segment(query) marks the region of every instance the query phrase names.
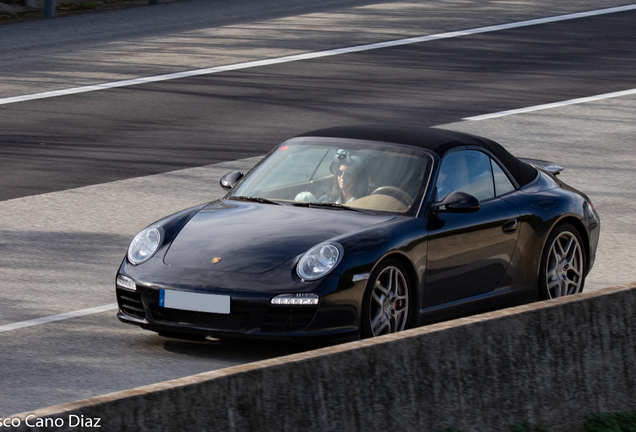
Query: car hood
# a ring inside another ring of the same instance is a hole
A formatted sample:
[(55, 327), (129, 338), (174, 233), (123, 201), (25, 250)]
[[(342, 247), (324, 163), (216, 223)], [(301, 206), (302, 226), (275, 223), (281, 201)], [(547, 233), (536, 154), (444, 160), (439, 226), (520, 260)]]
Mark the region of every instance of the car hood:
[(372, 225), (392, 220), (394, 216), (364, 214), (346, 210), (310, 208), (245, 202), (228, 200), (212, 203), (201, 210), (188, 222), (173, 241), (164, 258), (164, 264), (180, 267), (242, 273), (264, 273), (307, 251), (310, 247), (338, 236), (354, 232)]

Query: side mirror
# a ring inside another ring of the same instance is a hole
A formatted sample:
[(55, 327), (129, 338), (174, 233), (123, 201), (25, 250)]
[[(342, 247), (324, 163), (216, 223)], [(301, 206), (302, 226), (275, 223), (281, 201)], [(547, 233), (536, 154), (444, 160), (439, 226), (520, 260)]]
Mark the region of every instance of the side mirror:
[(442, 201), (434, 203), (433, 208), (434, 213), (446, 212), (453, 213), (470, 213), (478, 211), (481, 206), (480, 201), (475, 197), (467, 193), (459, 191), (455, 191), (447, 195)]
[(245, 175), (240, 171), (233, 171), (228, 173), (222, 177), (219, 183), (222, 188), (226, 190), (231, 190), (239, 181)]

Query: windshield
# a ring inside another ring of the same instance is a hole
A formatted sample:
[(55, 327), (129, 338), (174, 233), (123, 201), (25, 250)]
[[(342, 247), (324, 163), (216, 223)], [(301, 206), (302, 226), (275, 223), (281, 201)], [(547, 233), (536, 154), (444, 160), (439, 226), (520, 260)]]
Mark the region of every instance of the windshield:
[(303, 137), (292, 139), (282, 144), (261, 163), (231, 192), (230, 197), (259, 199), (302, 206), (344, 208), (405, 213), (418, 206), (429, 179), (430, 170), (433, 160), (432, 156), (424, 150), (415, 147), (384, 143), (349, 139)]

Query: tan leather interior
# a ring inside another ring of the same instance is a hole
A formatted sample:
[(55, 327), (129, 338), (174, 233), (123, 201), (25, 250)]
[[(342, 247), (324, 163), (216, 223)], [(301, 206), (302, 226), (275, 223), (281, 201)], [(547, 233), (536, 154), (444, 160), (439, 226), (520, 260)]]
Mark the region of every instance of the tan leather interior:
[(358, 208), (383, 211), (402, 212), (406, 212), (409, 208), (397, 199), (387, 195), (379, 194), (371, 195), (360, 198), (347, 204), (347, 206)]

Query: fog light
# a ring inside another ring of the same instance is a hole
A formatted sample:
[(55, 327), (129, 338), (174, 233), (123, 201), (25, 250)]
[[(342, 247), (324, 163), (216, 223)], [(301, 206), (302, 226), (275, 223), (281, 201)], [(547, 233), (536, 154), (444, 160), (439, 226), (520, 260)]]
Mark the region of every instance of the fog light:
[(275, 297), (270, 301), (271, 304), (276, 305), (317, 305), (319, 300), (319, 296), (315, 294), (300, 293), (296, 294), (282, 294)]
[(135, 291), (136, 289), (136, 284), (134, 280), (132, 278), (119, 274), (117, 277), (116, 282), (117, 286), (121, 287), (126, 289)]

